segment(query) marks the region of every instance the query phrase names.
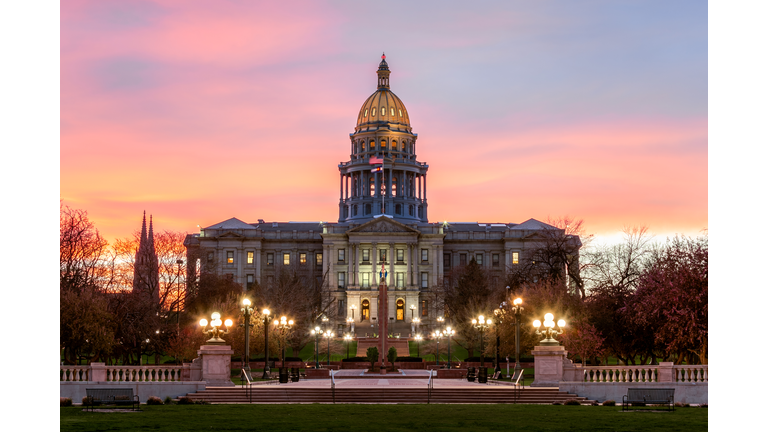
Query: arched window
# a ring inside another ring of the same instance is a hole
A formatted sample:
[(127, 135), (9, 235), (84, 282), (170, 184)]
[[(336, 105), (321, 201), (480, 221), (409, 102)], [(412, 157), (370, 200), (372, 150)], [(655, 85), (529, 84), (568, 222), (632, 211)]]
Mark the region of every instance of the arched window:
[(370, 177), (369, 178), (369, 196), (375, 196), (375, 179), (373, 175)]
[(386, 109), (383, 105), (381, 108), (381, 117), (386, 116)]
[(361, 303), (361, 320), (365, 321), (370, 320), (370, 303), (368, 299), (364, 299)]
[(395, 112), (393, 107), (391, 107), (390, 110), (391, 116), (395, 117), (393, 116), (395, 116)]
[(366, 109), (364, 114), (364, 118), (365, 116), (367, 119), (368, 115), (368, 109)]
[(366, 215), (371, 213), (371, 204), (365, 204), (365, 213)]
[(386, 139), (381, 139), (380, 142), (380, 148), (382, 151), (386, 151), (387, 149)]
[(398, 299), (396, 303), (397, 310), (396, 311), (396, 317), (397, 321), (403, 321), (404, 319), (404, 300), (402, 299)]
[(392, 187), (391, 196), (395, 197), (399, 195), (397, 193), (398, 189), (398, 178), (396, 177), (395, 176), (392, 180)]
[(358, 212), (358, 205), (354, 205), (353, 208), (353, 216), (357, 216)]
[(418, 209), (418, 216), (419, 218), (423, 218), (423, 210), (422, 206), (419, 206)]
[(374, 151), (375, 149), (375, 140), (370, 140), (369, 145), (369, 151)]
[(411, 205), (409, 207), (409, 216), (413, 216), (414, 214), (414, 207), (415, 206)]
[(371, 112), (371, 116), (376, 116), (376, 108), (372, 108)]
[(402, 214), (402, 209), (401, 204), (396, 204), (396, 214)]
[(391, 143), (391, 150), (393, 151), (397, 151), (397, 141), (395, 140), (394, 139)]
[(400, 117), (404, 116), (402, 114), (402, 109), (397, 110), (399, 111), (399, 115)]
[(402, 150), (400, 151), (405, 152), (406, 152), (406, 142), (404, 141), (401, 142)]

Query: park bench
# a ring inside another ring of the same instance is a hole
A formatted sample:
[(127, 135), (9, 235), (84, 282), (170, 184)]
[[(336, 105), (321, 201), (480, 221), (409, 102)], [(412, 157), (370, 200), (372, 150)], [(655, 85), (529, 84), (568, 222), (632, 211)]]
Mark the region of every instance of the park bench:
[(627, 395), (623, 396), (622, 407), (622, 411), (629, 410), (630, 404), (633, 406), (644, 406), (648, 404), (660, 405), (667, 405), (668, 409), (674, 410), (674, 388), (628, 388)]
[(85, 403), (86, 407), (90, 407), (92, 412), (94, 405), (113, 405), (117, 406), (124, 405), (130, 405), (133, 410), (139, 409), (139, 399), (138, 395), (133, 395), (133, 388), (101, 388), (97, 389), (86, 389), (86, 398)]

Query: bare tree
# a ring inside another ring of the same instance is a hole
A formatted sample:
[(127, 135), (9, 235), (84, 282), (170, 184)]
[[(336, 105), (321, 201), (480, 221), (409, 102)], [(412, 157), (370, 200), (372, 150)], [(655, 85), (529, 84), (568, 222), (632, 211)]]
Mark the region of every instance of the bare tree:
[(101, 237), (94, 224), (89, 219), (86, 210), (73, 209), (61, 203), (60, 208), (60, 287), (66, 290), (100, 289), (111, 284), (112, 273), (111, 269), (113, 262), (108, 253), (108, 242)]

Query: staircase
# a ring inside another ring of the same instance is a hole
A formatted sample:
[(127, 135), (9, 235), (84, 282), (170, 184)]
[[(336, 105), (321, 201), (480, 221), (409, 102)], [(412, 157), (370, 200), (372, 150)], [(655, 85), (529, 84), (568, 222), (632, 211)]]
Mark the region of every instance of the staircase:
[[(583, 404), (589, 404), (593, 401), (551, 388), (527, 388), (516, 391), (512, 388), (496, 387), (480, 387), (476, 388), (433, 388), (430, 403), (450, 403), (463, 404), (490, 403), (547, 404), (551, 404), (556, 401), (563, 402), (569, 399), (579, 400)], [(332, 388), (306, 388), (283, 386), (253, 386), (250, 401), (245, 388), (238, 387), (211, 387), (199, 392), (188, 394), (193, 400), (203, 400), (213, 404), (238, 403), (334, 403)], [(379, 404), (384, 403), (419, 404), (428, 402), (428, 392), (426, 386), (422, 388), (339, 388), (335, 389), (335, 403), (358, 403)]]
[[(368, 338), (360, 338), (358, 341), (356, 357), (366, 357), (368, 347), (376, 347), (380, 349), (380, 342), (378, 339)], [(387, 343), (388, 348), (391, 347), (395, 347), (397, 351), (397, 356), (402, 357), (409, 356), (408, 339), (388, 338)]]

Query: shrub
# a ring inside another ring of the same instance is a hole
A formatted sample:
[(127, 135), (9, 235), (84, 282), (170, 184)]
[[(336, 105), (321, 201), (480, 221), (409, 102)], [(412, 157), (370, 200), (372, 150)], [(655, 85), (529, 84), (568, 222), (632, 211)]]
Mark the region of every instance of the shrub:
[[(675, 401), (674, 406), (678, 408), (686, 407), (690, 407), (690, 404), (686, 403), (676, 402)], [(667, 406), (665, 405), (659, 405), (662, 406)]]
[(699, 407), (702, 408), (708, 408), (708, 403), (703, 403), (705, 404), (700, 404)]
[(194, 400), (191, 398), (187, 396), (181, 396), (183, 397), (179, 397), (178, 404), (182, 405), (193, 404), (194, 404)]
[(72, 401), (70, 398), (60, 397), (60, 406), (63, 407), (67, 407), (72, 406)]
[(596, 401), (591, 401), (593, 402), (589, 405), (594, 406), (599, 406), (600, 404)]
[(164, 400), (164, 404), (169, 405), (173, 403), (173, 399), (169, 396), (165, 396), (167, 397)]
[(602, 403), (603, 406), (616, 406), (616, 402), (613, 400), (607, 400)]
[(154, 396), (151, 396), (147, 399), (146, 404), (149, 405), (163, 405), (163, 401), (158, 397)]
[(580, 401), (579, 401), (575, 399), (569, 399), (564, 402), (564, 405), (581, 405)]
[[(86, 396), (82, 398), (82, 404), (85, 405), (89, 405), (90, 403), (90, 401), (88, 397)], [(99, 404), (99, 402), (98, 401), (94, 401), (93, 404), (94, 406), (98, 406)]]
[(200, 405), (207, 405), (211, 403), (205, 400), (197, 400), (193, 403)]
[(563, 405), (562, 402), (556, 401), (551, 404), (553, 405)]

